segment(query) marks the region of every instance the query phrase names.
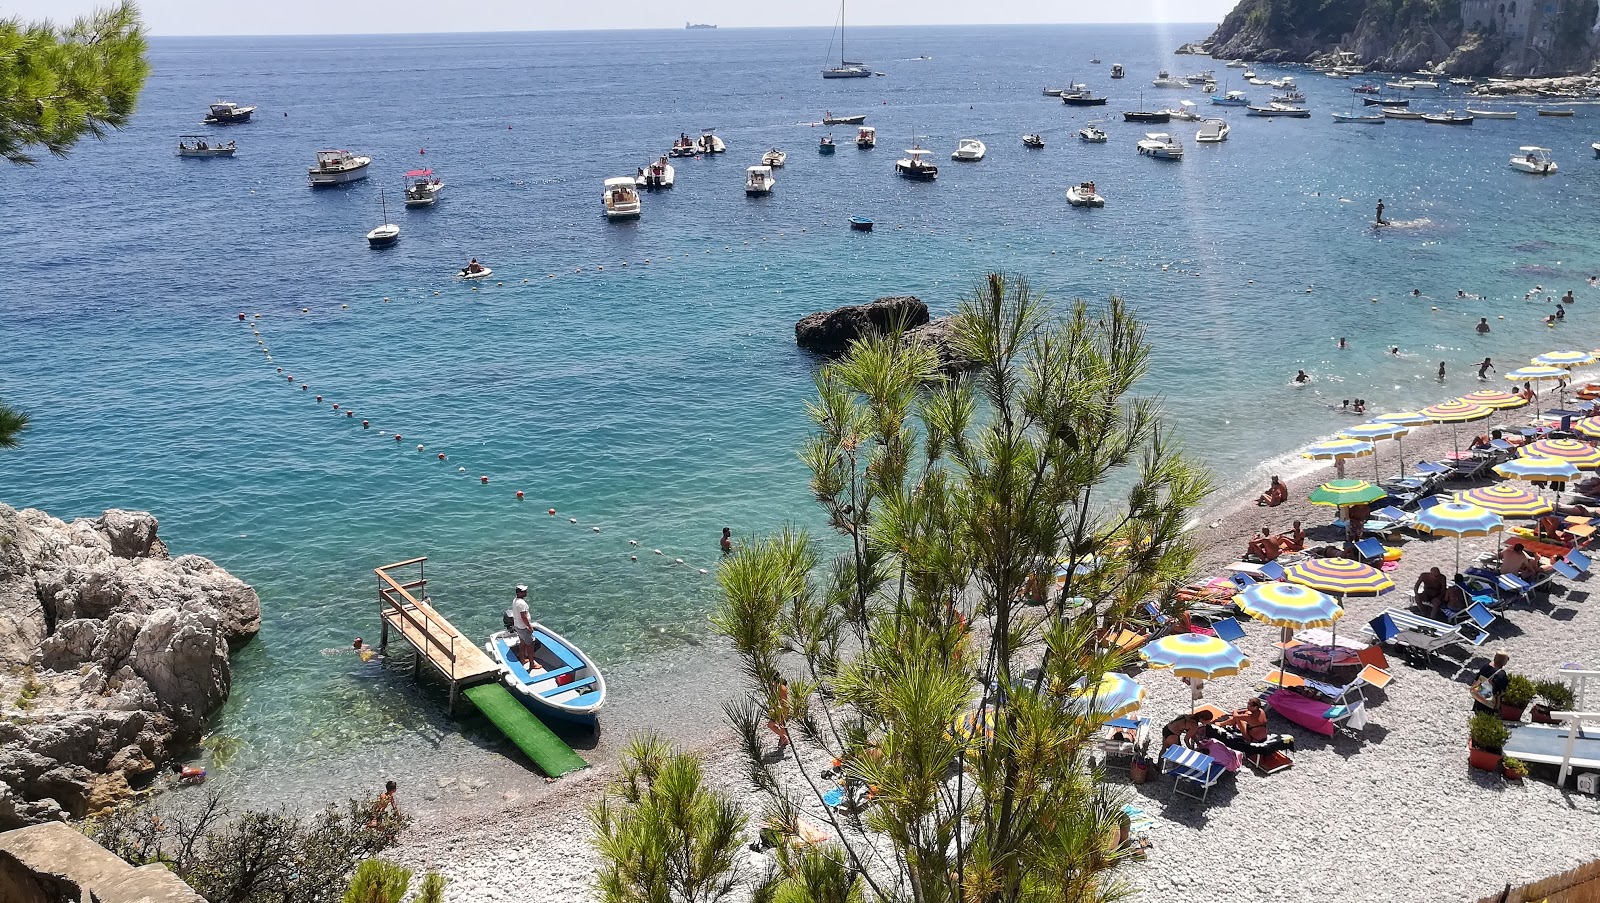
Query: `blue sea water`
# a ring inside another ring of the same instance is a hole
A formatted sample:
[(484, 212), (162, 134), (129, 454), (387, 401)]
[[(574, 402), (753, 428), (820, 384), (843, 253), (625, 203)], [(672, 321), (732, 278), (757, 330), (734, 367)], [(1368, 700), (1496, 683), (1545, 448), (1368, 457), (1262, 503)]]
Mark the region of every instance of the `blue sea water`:
[[(744, 536), (817, 521), (797, 458), (815, 362), (793, 346), (792, 323), (803, 314), (885, 294), (916, 293), (942, 313), (987, 269), (1014, 270), (1060, 300), (1125, 295), (1147, 322), (1156, 354), (1143, 390), (1164, 396), (1190, 449), (1234, 485), (1264, 462), (1350, 422), (1327, 407), (1358, 395), (1379, 409), (1400, 409), (1477, 387), (1469, 366), (1491, 354), (1505, 371), (1540, 350), (1595, 347), (1593, 271), (1600, 116), (1586, 105), (1571, 119), (1482, 120), (1470, 127), (1335, 125), (1327, 113), (1350, 108), (1350, 82), (1262, 66), (1262, 76), (1297, 73), (1316, 115), (1307, 121), (1257, 119), (1206, 105), (1203, 94), (1150, 88), (1157, 69), (1212, 69), (1261, 101), (1267, 94), (1218, 62), (1169, 54), (1205, 26), (853, 29), (851, 51), (888, 75), (863, 81), (822, 81), (828, 29), (155, 40), (150, 80), (130, 128), (9, 176), (7, 228), (0, 231), (0, 395), (35, 416), (23, 449), (0, 456), (0, 500), (71, 518), (114, 506), (156, 511), (172, 548), (210, 556), (261, 591), (264, 631), (236, 660), (236, 691), (217, 729), (244, 742), (235, 770), (251, 774), (436, 743), (403, 680), (321, 652), (376, 632), (374, 565), (426, 554), (436, 602), (474, 636), (494, 629), (512, 583), (532, 583), (539, 615), (613, 664), (684, 650), (705, 634), (720, 527)], [(1079, 144), (1076, 129), (1141, 102), (1147, 107), (1191, 99), (1231, 120), (1227, 144), (1194, 145), (1195, 124), (1173, 123), (1189, 154), (1175, 165), (1136, 156), (1141, 127), (1109, 121), (1110, 144)], [(640, 222), (607, 224), (598, 210), (601, 180), (628, 173), (701, 127), (715, 127), (730, 149), (722, 158), (677, 161), (678, 187), (646, 197)], [(260, 106), (253, 123), (211, 133), (240, 143), (235, 160), (178, 160), (172, 147), (217, 97)], [(345, 189), (310, 191), (304, 169), (327, 146), (374, 155), (371, 179)], [(430, 165), (448, 184), (435, 210), (400, 209), (401, 173)], [(790, 152), (772, 197), (746, 199), (742, 171), (773, 145)], [(934, 150), (943, 171), (933, 185), (895, 179), (891, 163), (913, 139)], [(1523, 143), (1553, 147), (1562, 172), (1540, 179), (1510, 171), (1506, 157)], [(1039, 91), (1074, 80), (1113, 96), (1110, 107), (1072, 111)], [(819, 128), (822, 111), (868, 114), (881, 145), (858, 152), (851, 127)], [(362, 235), (380, 221), (379, 188), (405, 234), (395, 249), (370, 251)], [(1551, 305), (1523, 297), (1536, 284), (1581, 300), (1555, 331), (1539, 322)], [(1102, 211), (1070, 210), (1063, 188), (1090, 178), (1110, 200)], [(983, 163), (950, 164), (947, 153), (967, 135), (989, 142)], [(494, 267), (496, 278), (472, 287), (450, 277), (472, 255)], [(1377, 197), (1403, 228), (1369, 227)], [(856, 213), (878, 221), (871, 235), (845, 229)], [(831, 131), (844, 145), (830, 158), (813, 149)], [(1022, 133), (1044, 133), (1047, 149), (1025, 151)], [(1288, 385), (1297, 367), (1314, 374), (1309, 388)], [(1418, 107), (1465, 106), (1417, 93)]]

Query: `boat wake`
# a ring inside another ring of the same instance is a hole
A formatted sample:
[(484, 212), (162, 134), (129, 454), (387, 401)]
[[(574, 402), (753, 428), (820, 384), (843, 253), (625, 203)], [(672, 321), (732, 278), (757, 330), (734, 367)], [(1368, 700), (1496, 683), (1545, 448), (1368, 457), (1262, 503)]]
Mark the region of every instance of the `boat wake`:
[(1386, 228), (1393, 229), (1418, 228), (1432, 225), (1431, 219), (1424, 217), (1408, 220), (1390, 220), (1380, 225), (1375, 223), (1373, 228)]

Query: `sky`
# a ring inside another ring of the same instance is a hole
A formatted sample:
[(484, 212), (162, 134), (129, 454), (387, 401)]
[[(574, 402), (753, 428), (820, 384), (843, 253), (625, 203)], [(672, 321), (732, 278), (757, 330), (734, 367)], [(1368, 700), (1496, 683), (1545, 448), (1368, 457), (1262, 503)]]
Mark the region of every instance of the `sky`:
[[(596, 3), (573, 3), (556, 0), (358, 0), (273, 0), (259, 3), (210, 0), (141, 0), (139, 4), (152, 35), (247, 35), (520, 31), (621, 28), (681, 28), (685, 20), (735, 27), (832, 26), (838, 11), (830, 0), (807, 3), (754, 4), (744, 0), (606, 0)], [(850, 25), (904, 25), (1163, 22), (1217, 23), (1237, 0), (984, 0), (921, 0), (915, 3), (886, 0), (853, 0), (848, 9)], [(0, 0), (0, 17), (69, 19), (112, 0)]]

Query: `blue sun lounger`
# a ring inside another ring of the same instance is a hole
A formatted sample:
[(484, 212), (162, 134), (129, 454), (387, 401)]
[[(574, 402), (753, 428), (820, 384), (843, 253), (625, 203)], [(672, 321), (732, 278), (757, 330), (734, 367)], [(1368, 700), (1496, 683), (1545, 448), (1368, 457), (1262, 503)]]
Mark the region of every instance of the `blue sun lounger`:
[[(1211, 757), (1175, 743), (1165, 751), (1162, 757), (1163, 771), (1174, 775), (1173, 793), (1186, 795), (1204, 802), (1211, 788), (1216, 785), (1227, 772), (1226, 768)], [(1192, 791), (1197, 787), (1201, 792), (1196, 796)], [(1184, 786), (1190, 786), (1192, 792), (1185, 792)]]

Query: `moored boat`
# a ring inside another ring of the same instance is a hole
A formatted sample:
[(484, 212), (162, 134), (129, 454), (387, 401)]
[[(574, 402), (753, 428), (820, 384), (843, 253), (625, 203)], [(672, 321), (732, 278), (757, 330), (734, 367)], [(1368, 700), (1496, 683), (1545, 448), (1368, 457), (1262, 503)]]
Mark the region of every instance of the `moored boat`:
[(635, 179), (635, 186), (653, 190), (671, 188), (675, 185), (675, 168), (671, 165), (667, 156), (663, 156), (640, 169)]
[(764, 165), (748, 167), (745, 188), (746, 196), (757, 196), (770, 194), (775, 184), (771, 167)]
[(237, 103), (226, 101), (219, 101), (209, 104), (208, 113), (201, 122), (212, 125), (228, 125), (245, 123), (249, 121), (256, 107), (252, 106), (241, 106)]
[(1558, 171), (1558, 167), (1552, 157), (1550, 149), (1534, 146), (1522, 146), (1518, 152), (1509, 158), (1509, 165), (1513, 168), (1526, 173), (1544, 175), (1552, 174)]
[(1542, 117), (1572, 117), (1575, 111), (1569, 107), (1564, 108), (1537, 108), (1538, 115)]
[(780, 168), (786, 163), (786, 152), (777, 148), (773, 148), (762, 155), (762, 164), (775, 168)]
[(822, 155), (833, 155), (836, 150), (835, 142), (831, 136), (823, 136), (819, 141), (818, 151)]
[(1043, 96), (1059, 97), (1062, 94), (1064, 89), (1047, 86), (1043, 88)]
[(1091, 181), (1071, 186), (1066, 190), (1066, 195), (1069, 205), (1076, 207), (1099, 208), (1105, 206), (1105, 198), (1097, 192), (1095, 183)]
[(1213, 96), (1210, 101), (1212, 105), (1227, 106), (1249, 106), (1250, 102), (1246, 93), (1242, 91), (1230, 90), (1224, 93), (1222, 97)]
[(1042, 137), (1037, 134), (1026, 134), (1022, 136), (1022, 142), (1025, 147), (1031, 149), (1041, 149), (1045, 147), (1045, 143)]
[(828, 66), (822, 70), (822, 78), (827, 79), (848, 79), (870, 77), (875, 73), (861, 61), (849, 61), (845, 55), (845, 0), (841, 0), (837, 34), (840, 54), (840, 62), (838, 66)]
[(1387, 121), (1385, 116), (1381, 113), (1369, 114), (1343, 113), (1333, 112), (1332, 116), (1335, 122), (1342, 123), (1365, 124), (1382, 124)]
[(233, 157), (237, 150), (235, 141), (221, 142), (216, 142), (204, 135), (187, 135), (179, 137), (177, 155), (181, 157), (203, 158), (216, 157)]
[(1468, 108), (1466, 112), (1478, 118), (1487, 119), (1517, 119), (1517, 111), (1513, 110), (1492, 110)]
[(722, 139), (714, 133), (714, 129), (707, 128), (702, 130), (702, 134), (695, 144), (696, 150), (703, 154), (714, 154), (726, 152), (726, 146)]
[(1224, 120), (1219, 118), (1207, 119), (1197, 133), (1195, 139), (1197, 143), (1221, 143), (1227, 140), (1230, 130), (1229, 124)]
[(1261, 117), (1309, 118), (1310, 114), (1308, 109), (1287, 104), (1275, 103), (1265, 106), (1258, 106), (1252, 105), (1247, 108), (1247, 115)]
[(1399, 107), (1383, 107), (1382, 110), (1384, 116), (1389, 119), (1412, 120), (1421, 120), (1424, 114)]
[(932, 152), (915, 146), (907, 151), (908, 157), (897, 160), (895, 164), (895, 172), (902, 177), (916, 181), (932, 181), (936, 179), (938, 171), (937, 166), (927, 159)]
[(1087, 143), (1106, 143), (1108, 140), (1108, 134), (1095, 123), (1089, 123), (1084, 128), (1079, 130), (1078, 135), (1081, 141)]
[(1070, 106), (1100, 106), (1108, 103), (1108, 98), (1104, 96), (1096, 96), (1088, 88), (1081, 86), (1076, 86), (1072, 89), (1063, 91), (1060, 95), (1063, 104)]
[(1145, 137), (1138, 142), (1136, 148), (1139, 154), (1159, 159), (1176, 161), (1181, 159), (1183, 155), (1183, 147), (1179, 142), (1167, 133), (1146, 133)]
[(1202, 117), (1198, 114), (1194, 102), (1185, 100), (1180, 102), (1179, 106), (1161, 111), (1169, 114), (1170, 118), (1183, 121), (1199, 121)]
[(675, 140), (669, 151), (669, 156), (676, 158), (692, 157), (699, 153), (695, 139), (688, 137), (686, 133), (680, 133), (680, 138)]
[(870, 149), (876, 147), (876, 132), (874, 127), (868, 126), (861, 126), (858, 130), (855, 142), (858, 148), (863, 149)]
[(445, 184), (442, 179), (435, 176), (431, 169), (409, 170), (405, 175), (404, 201), (406, 208), (432, 206), (436, 201)]
[(316, 153), (316, 165), (309, 168), (308, 175), (312, 187), (326, 187), (344, 184), (366, 178), (368, 168), (372, 161), (370, 157), (354, 154), (347, 150), (323, 150)]
[(574, 644), (541, 623), (533, 622), (531, 633), (537, 644), (532, 656), (532, 668), (524, 666), (515, 654), (519, 639), (512, 630), (496, 632), (485, 645), (486, 652), (503, 668), (502, 681), (516, 698), (535, 713), (587, 725), (594, 724), (607, 696), (604, 677), (591, 658)]
[(1378, 96), (1376, 97), (1367, 97), (1363, 98), (1363, 104), (1367, 106), (1373, 106), (1403, 108), (1408, 107), (1410, 103), (1410, 99), (1386, 98)]
[(394, 244), (400, 236), (401, 231), (399, 225), (388, 222), (385, 193), (380, 187), (380, 202), (383, 215), (383, 222), (365, 235), (370, 247), (377, 248), (384, 247)]
[(634, 177), (615, 177), (604, 180), (602, 196), (603, 211), (608, 220), (638, 219), (642, 214), (642, 205)]
[(836, 116), (830, 111), (826, 112), (822, 121), (824, 125), (849, 124), (862, 124), (865, 120), (867, 114)]
[(1447, 110), (1442, 113), (1430, 113), (1421, 115), (1422, 120), (1434, 124), (1457, 125), (1471, 125), (1475, 117), (1471, 115), (1458, 114), (1455, 110)]
[(873, 231), (874, 221), (869, 218), (860, 216), (852, 216), (849, 220), (849, 226), (851, 230), (868, 232)]
[(1109, 75), (1110, 78), (1115, 79), (1123, 79), (1125, 74), (1124, 67), (1120, 64), (1112, 64)]
[(951, 153), (951, 160), (961, 162), (974, 162), (981, 161), (986, 154), (986, 145), (981, 140), (974, 138), (963, 138), (958, 141), (957, 149)]

